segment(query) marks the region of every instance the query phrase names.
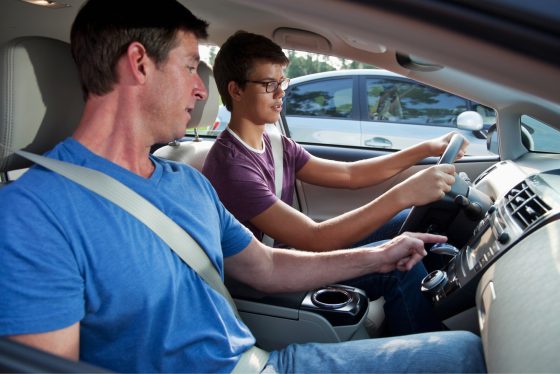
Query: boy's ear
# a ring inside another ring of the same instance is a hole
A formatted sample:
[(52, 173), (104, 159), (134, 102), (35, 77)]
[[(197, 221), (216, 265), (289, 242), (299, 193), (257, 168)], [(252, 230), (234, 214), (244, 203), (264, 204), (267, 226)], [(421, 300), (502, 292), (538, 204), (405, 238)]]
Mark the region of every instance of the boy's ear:
[(237, 101), (241, 98), (242, 90), (239, 86), (237, 82), (233, 81), (230, 81), (228, 84), (228, 92), (233, 101)]

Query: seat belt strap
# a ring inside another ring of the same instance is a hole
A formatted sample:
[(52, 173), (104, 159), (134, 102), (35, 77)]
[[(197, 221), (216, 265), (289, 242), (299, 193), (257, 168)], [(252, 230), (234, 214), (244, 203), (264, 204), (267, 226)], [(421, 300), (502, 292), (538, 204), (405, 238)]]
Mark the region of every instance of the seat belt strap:
[[(273, 156), (275, 176), (274, 175), (275, 189), (275, 194), (278, 199), (281, 199), (282, 190), (283, 182), (283, 147), (282, 140), (280, 132), (277, 127), (273, 124), (266, 124), (265, 129), (269, 137)], [(272, 247), (274, 244), (274, 239), (273, 239), (267, 235), (263, 235), (262, 241), (264, 244)]]
[[(33, 162), (59, 174), (88, 189), (105, 198), (123, 209), (143, 223), (155, 233), (192, 269), (209, 285), (227, 300), (238, 319), (241, 319), (234, 302), (223, 282), (218, 272), (211, 262), (206, 253), (188, 233), (159, 209), (139, 194), (115, 179), (106, 174), (93, 169), (19, 150), (15, 153)], [(268, 352), (254, 346), (242, 354), (234, 370), (235, 373), (252, 372), (261, 372), (268, 359)]]

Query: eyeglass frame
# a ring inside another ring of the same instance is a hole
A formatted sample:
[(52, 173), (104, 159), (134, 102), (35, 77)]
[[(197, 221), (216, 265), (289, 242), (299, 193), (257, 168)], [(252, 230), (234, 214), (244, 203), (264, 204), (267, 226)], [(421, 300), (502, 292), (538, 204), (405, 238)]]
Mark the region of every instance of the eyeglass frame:
[[(289, 87), (290, 79), (291, 78), (285, 78), (279, 81), (273, 80), (259, 80), (261, 81), (253, 80), (245, 80), (244, 83), (251, 83), (260, 84), (264, 86), (265, 88), (265, 92), (268, 93), (273, 93), (277, 91), (279, 87), (280, 88), (284, 91), (285, 90)], [(271, 91), (270, 87), (275, 87)]]

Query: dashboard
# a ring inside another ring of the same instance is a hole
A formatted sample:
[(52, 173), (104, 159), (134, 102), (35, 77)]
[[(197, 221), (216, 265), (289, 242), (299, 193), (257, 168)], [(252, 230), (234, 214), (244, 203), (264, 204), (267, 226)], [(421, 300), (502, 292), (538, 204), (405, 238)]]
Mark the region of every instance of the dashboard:
[(502, 161), (493, 165), (479, 175), (469, 187), (490, 198), (492, 204), (469, 232), (465, 243), (451, 253), (456, 253), (442, 268), (431, 272), (423, 281), (423, 289), (432, 300), (437, 313), (444, 319), (473, 311), (483, 344), (488, 372), (558, 372), (557, 354), (560, 347), (558, 340), (560, 333), (560, 297), (557, 291), (560, 286), (560, 156), (530, 153), (515, 161)]
[[(512, 161), (502, 161), (492, 166), (482, 173), (469, 187), (490, 198), (493, 203), (471, 233), (468, 240), (451, 260), (441, 269), (433, 271), (424, 279), (423, 289), (431, 297), (437, 312), (442, 318), (447, 318), (474, 306), (476, 289), (483, 273), (505, 253), (516, 246), (519, 242), (544, 226), (560, 218), (560, 169), (535, 172), (524, 170)], [(552, 238), (552, 242), (539, 244), (552, 246), (558, 245), (557, 238)]]

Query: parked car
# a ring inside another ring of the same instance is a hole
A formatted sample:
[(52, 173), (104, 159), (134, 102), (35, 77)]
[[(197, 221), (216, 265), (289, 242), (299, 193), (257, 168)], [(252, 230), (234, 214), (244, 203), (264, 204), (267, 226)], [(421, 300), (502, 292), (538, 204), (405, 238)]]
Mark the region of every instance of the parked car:
[[(404, 149), (421, 141), (439, 136), (456, 129), (470, 142), (468, 153), (472, 155), (488, 155), (485, 132), (497, 120), (494, 110), (472, 101), (426, 85), (397, 74), (382, 69), (357, 69), (324, 72), (293, 78), (286, 92), (283, 109), (286, 117), (290, 137), (299, 142), (306, 143), (357, 146), (395, 150)], [(457, 122), (458, 115), (466, 111), (474, 111), (482, 115), (484, 127), (473, 130)]]
[(216, 136), (227, 127), (231, 117), (231, 114), (224, 105), (220, 105), (218, 110), (218, 114), (215, 122), (211, 129), (208, 129), (206, 135)]
[[(287, 135), (300, 143), (352, 146), (396, 150), (403, 149), (422, 141), (440, 136), (454, 130), (462, 134), (470, 143), (468, 155), (485, 155), (494, 153), (487, 148), (486, 132), (496, 121), (495, 111), (485, 106), (382, 69), (352, 69), (318, 73), (292, 78), (284, 99), (283, 111), (286, 117)], [(227, 126), (231, 113), (221, 104), (214, 126), (201, 133), (214, 137)], [(459, 114), (473, 110), (481, 116), (482, 126), (475, 129), (470, 124), (465, 124), (457, 121)]]
[[(195, 14), (210, 22), (209, 42), (220, 45), (239, 28), (271, 37), (285, 48), (333, 55), (370, 64), (468, 100), (464, 109), (475, 109), (474, 102), (495, 110), (482, 115), (495, 124), (488, 129), (488, 144), (493, 153), (465, 157), (454, 165), (464, 181), (462, 198), (446, 198), (433, 205), (414, 210), (413, 228), (447, 234), (458, 252), (450, 251), (446, 265), (436, 270), (425, 284), (428, 296), (450, 330), (469, 330), (481, 336), (488, 372), (560, 372), (559, 343), (560, 285), (560, 97), (557, 84), (560, 80), (560, 15), (555, 2), (502, 0), (498, 1), (441, 1), (231, 0), (180, 0)], [(324, 316), (312, 313), (290, 295), (266, 297), (229, 284), (241, 314), (263, 347), (292, 342), (359, 339), (348, 325), (331, 325)], [(411, 137), (409, 128), (420, 126), (426, 133), (431, 126), (412, 124), (398, 125), (398, 139), (390, 139), (380, 131), (393, 124), (374, 98), (346, 109), (347, 113), (357, 112), (369, 126), (378, 123), (381, 128), (360, 135), (360, 147), (348, 146), (343, 132), (325, 144), (316, 140), (303, 146), (312, 154), (335, 160), (348, 161), (379, 157), (393, 152), (401, 138)], [(71, 22), (84, 0), (67, 0), (56, 10), (14, 0), (0, 2), (0, 45), (22, 36), (35, 35), (68, 41)], [(379, 186), (355, 190), (343, 190), (296, 182), (296, 208), (315, 221), (323, 221), (365, 204), (414, 173), (439, 161), (430, 157)], [(69, 116), (82, 109), (73, 100), (81, 96), (66, 97), (65, 105), (53, 107), (53, 97), (65, 94), (57, 90), (48, 94), (34, 89), (46, 79), (59, 80), (60, 64), (43, 64), (49, 56), (39, 53), (30, 59), (34, 64), (26, 76), (31, 82), (17, 91), (28, 120), (39, 124), (61, 110)], [(91, 371), (68, 360), (53, 369), (51, 357), (0, 339), (0, 372)], [(7, 120), (12, 103), (5, 94), (16, 89), (11, 81), (2, 81), (1, 121)], [(369, 147), (364, 141), (379, 136), (390, 140), (395, 147)], [(449, 130), (455, 113), (442, 116), (434, 122)], [(291, 135), (293, 118), (290, 114), (286, 123), (279, 120), (278, 127), (287, 135)], [(12, 169), (1, 168), (2, 184), (17, 178)], [(1, 73), (9, 69), (8, 56), (3, 56)], [(10, 152), (1, 147), (0, 166)], [(4, 143), (11, 133), (0, 131), (0, 140)], [(399, 96), (410, 101), (412, 96), (400, 91)], [(400, 114), (398, 107), (389, 109), (389, 113)], [(49, 6), (60, 2), (36, 1)], [(438, 356), (423, 358), (437, 363)], [(354, 78), (365, 85), (366, 79)], [(36, 223), (30, 217), (29, 228)]]

